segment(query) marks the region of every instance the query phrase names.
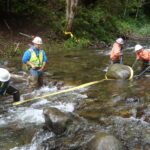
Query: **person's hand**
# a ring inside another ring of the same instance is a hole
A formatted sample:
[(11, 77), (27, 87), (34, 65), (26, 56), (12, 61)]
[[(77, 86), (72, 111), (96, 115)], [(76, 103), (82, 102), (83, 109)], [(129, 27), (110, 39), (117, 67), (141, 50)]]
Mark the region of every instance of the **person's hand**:
[(42, 67), (37, 71), (42, 72), (43, 71), (43, 67)]
[(31, 65), (32, 69), (34, 69), (35, 71), (36, 68), (33, 64)]

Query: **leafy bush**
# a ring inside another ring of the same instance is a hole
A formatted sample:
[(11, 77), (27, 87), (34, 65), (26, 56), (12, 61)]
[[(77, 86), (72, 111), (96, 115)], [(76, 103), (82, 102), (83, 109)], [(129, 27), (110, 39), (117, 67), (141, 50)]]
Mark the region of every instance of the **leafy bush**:
[(91, 42), (88, 40), (83, 38), (79, 39), (76, 39), (76, 40), (69, 38), (71, 39), (66, 40), (64, 43), (64, 48), (69, 50), (73, 49), (77, 49), (77, 50), (81, 49), (85, 47), (87, 47), (87, 45)]

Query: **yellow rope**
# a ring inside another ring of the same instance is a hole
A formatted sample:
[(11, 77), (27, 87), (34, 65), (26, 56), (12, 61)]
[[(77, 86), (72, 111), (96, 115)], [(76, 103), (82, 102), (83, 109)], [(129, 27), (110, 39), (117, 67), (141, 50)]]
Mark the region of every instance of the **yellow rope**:
[(128, 66), (130, 70), (130, 74), (131, 72), (129, 79), (129, 80), (133, 79), (134, 73), (133, 69), (129, 66)]
[[(115, 80), (113, 79), (108, 79), (107, 76), (107, 72), (105, 75), (105, 79), (99, 80), (100, 81), (95, 81), (83, 84), (76, 87), (71, 88), (55, 92), (50, 94), (37, 97), (21, 101), (17, 102), (14, 102), (12, 105), (14, 106), (24, 103), (35, 100), (43, 98), (52, 96), (68, 92), (76, 90), (82, 88), (95, 84), (102, 82), (106, 80)], [(131, 74), (129, 78), (130, 81), (133, 77), (133, 69), (132, 68), (128, 66), (130, 70)]]
[(65, 31), (64, 32), (65, 35), (70, 35), (71, 39), (72, 39), (76, 42), (80, 41), (71, 33), (73, 32), (69, 32)]
[[(130, 72), (130, 76), (128, 80), (129, 80), (133, 79), (134, 73), (133, 69), (129, 66), (126, 66), (129, 68)], [(114, 80), (112, 79), (108, 79), (107, 74), (107, 73), (106, 71), (105, 78), (107, 80)]]
[(102, 80), (90, 82), (85, 84), (83, 84), (79, 86), (67, 89), (56, 92), (50, 94), (37, 97), (29, 99), (23, 101), (15, 102), (12, 104), (14, 106), (24, 103), (35, 100), (47, 97), (56, 95), (68, 92), (76, 90), (82, 88), (95, 84), (102, 82), (108, 79), (102, 79)]
[(68, 32), (64, 31), (65, 36), (66, 35), (70, 35), (72, 39), (74, 38), (73, 34), (70, 32)]

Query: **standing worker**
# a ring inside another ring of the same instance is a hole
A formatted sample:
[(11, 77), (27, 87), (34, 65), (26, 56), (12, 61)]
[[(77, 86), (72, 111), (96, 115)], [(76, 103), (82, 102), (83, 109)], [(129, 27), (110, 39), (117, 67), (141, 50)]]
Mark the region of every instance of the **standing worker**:
[(9, 71), (3, 68), (0, 68), (0, 96), (14, 95), (13, 96), (13, 101), (15, 102), (20, 100), (20, 95), (19, 91), (15, 88), (9, 85), (11, 75), (9, 74), (11, 73), (7, 72)]
[(38, 88), (42, 86), (43, 84), (43, 70), (46, 64), (47, 60), (47, 58), (45, 52), (40, 48), (42, 44), (42, 39), (39, 37), (35, 37), (32, 42), (34, 44), (27, 50), (26, 50), (23, 56), (22, 61), (25, 65), (26, 63), (27, 68), (30, 72), (31, 76), (29, 76), (29, 90), (30, 92), (36, 88)]
[(150, 66), (150, 52), (149, 52), (143, 48), (144, 47), (139, 44), (138, 43), (135, 47), (136, 57), (137, 60), (139, 60), (143, 61), (143, 70)]
[(111, 59), (113, 64), (118, 63), (122, 63), (122, 54), (123, 56), (122, 51), (122, 47), (124, 43), (124, 40), (122, 38), (118, 38), (114, 44), (113, 45), (111, 52), (110, 59)]

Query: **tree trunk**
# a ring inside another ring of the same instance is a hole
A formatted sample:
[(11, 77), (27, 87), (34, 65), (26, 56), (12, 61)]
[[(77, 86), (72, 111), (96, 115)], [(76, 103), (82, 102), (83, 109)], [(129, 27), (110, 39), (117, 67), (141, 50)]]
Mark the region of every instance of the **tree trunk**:
[(126, 15), (127, 10), (128, 0), (126, 0), (126, 2), (124, 12), (124, 18)]
[(65, 31), (70, 32), (72, 28), (73, 20), (75, 15), (75, 11), (78, 3), (78, 0), (66, 0), (66, 24)]

